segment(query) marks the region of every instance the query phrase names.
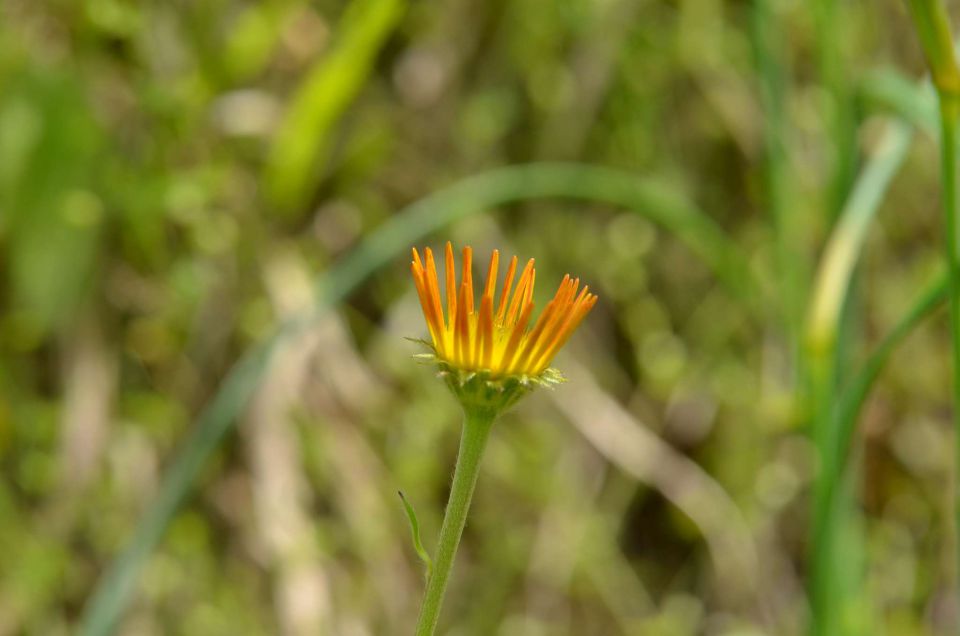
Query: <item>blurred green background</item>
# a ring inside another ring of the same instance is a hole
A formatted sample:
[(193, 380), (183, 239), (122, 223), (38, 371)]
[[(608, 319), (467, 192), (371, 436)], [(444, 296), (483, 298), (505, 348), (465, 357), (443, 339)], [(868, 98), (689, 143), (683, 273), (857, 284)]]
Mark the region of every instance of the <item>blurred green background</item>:
[[(524, 0), (172, 2), (5, 0), (0, 7), (0, 635), (94, 633), (118, 613), (120, 634), (405, 634), (412, 630), (423, 582), (397, 489), (417, 507), (428, 549), (435, 544), (456, 450), (460, 412), (441, 382), (411, 358), (426, 330), (409, 276), (409, 245), (472, 244), (483, 272), (490, 249), (537, 259), (540, 306), (566, 271), (588, 282), (601, 300), (556, 364), (572, 381), (524, 400), (494, 431), (445, 609), (442, 633), (520, 635), (790, 635), (804, 633), (810, 618), (811, 483), (820, 463), (810, 436), (804, 336), (820, 257), (856, 181), (894, 125), (903, 126), (902, 155), (878, 194), (841, 327), (839, 383), (843, 384), (938, 270), (942, 259), (936, 140), (927, 133), (932, 104), (919, 85), (923, 64), (902, 3), (684, 0)], [(859, 590), (847, 618), (862, 634), (955, 634), (954, 568), (948, 331), (939, 312), (898, 347), (863, 411), (853, 449), (853, 548), (843, 555)], [(136, 535), (144, 558), (116, 561)]]

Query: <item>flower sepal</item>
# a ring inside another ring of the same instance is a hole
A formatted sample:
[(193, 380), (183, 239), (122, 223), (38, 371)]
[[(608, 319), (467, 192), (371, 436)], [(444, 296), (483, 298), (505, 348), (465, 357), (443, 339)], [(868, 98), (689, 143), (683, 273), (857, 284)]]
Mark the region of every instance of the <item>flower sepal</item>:
[(498, 415), (510, 408), (523, 397), (539, 387), (551, 388), (566, 381), (559, 369), (549, 367), (536, 375), (519, 374), (509, 375), (496, 375), (486, 370), (465, 370), (450, 365), (433, 353), (420, 353), (413, 356), (418, 362), (434, 364), (438, 370), (438, 377), (442, 378), (465, 410), (480, 410)]

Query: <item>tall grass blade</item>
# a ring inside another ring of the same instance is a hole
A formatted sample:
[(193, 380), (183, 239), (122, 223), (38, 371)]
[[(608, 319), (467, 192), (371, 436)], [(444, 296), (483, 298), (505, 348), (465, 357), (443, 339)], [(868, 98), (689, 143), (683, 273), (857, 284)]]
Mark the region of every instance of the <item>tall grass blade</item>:
[(675, 235), (710, 266), (730, 291), (759, 308), (764, 304), (761, 290), (737, 246), (705, 215), (685, 199), (654, 180), (638, 179), (633, 173), (577, 164), (533, 164), (499, 169), (467, 179), (427, 197), (398, 212), (318, 280), (313, 310), (284, 324), (271, 338), (247, 352), (232, 368), (208, 407), (204, 410), (164, 476), (156, 499), (151, 502), (138, 524), (128, 546), (107, 569), (84, 610), (79, 633), (85, 636), (104, 636), (111, 633), (130, 600), (143, 565), (157, 545), (175, 513), (191, 489), (206, 460), (235, 423), (263, 375), (277, 346), (314, 322), (317, 317), (342, 300), (379, 268), (406, 252), (412, 243), (460, 218), (512, 202), (555, 197), (609, 204), (631, 210), (656, 222)]
[(848, 386), (844, 389), (841, 399), (833, 413), (833, 419), (826, 447), (829, 456), (835, 458), (825, 464), (822, 476), (826, 489), (823, 504), (828, 510), (834, 506), (836, 495), (835, 486), (843, 480), (842, 473), (849, 455), (859, 415), (873, 385), (894, 351), (911, 332), (927, 317), (943, 304), (947, 296), (948, 285), (947, 276), (943, 274), (929, 284), (920, 296), (910, 306), (908, 310), (876, 347)]
[(813, 290), (805, 337), (805, 357), (811, 402), (812, 431), (821, 466), (814, 485), (814, 537), (811, 554), (811, 594), (813, 605), (812, 633), (825, 635), (850, 633), (862, 630), (857, 617), (867, 614), (854, 608), (866, 602), (857, 591), (860, 567), (855, 556), (860, 553), (856, 516), (853, 511), (851, 483), (839, 491), (835, 478), (848, 474), (843, 469), (845, 458), (836, 455), (831, 446), (834, 424), (831, 414), (839, 394), (838, 380), (843, 356), (840, 347), (852, 281), (868, 230), (890, 182), (903, 162), (913, 137), (912, 129), (905, 122), (895, 121), (889, 125), (876, 151), (859, 177), (827, 243)]

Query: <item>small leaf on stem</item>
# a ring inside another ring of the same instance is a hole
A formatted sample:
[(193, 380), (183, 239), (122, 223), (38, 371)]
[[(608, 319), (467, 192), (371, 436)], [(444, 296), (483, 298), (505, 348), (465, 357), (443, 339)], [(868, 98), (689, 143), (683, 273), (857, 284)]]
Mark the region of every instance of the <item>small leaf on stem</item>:
[(433, 566), (432, 559), (423, 546), (420, 535), (419, 523), (414, 509), (402, 492), (398, 490), (398, 494), (402, 502), (410, 524), (413, 546), (417, 554), (426, 566), (425, 578), (429, 579)]

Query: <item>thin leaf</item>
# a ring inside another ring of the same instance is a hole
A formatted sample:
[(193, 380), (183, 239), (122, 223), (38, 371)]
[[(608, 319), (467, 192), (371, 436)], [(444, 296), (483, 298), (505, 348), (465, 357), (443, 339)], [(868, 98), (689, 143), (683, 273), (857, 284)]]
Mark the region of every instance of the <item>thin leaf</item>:
[(429, 579), (433, 568), (433, 562), (430, 556), (423, 546), (421, 539), (420, 532), (419, 522), (414, 509), (402, 492), (398, 490), (398, 494), (402, 502), (410, 524), (412, 544), (417, 554), (426, 566), (425, 578)]

